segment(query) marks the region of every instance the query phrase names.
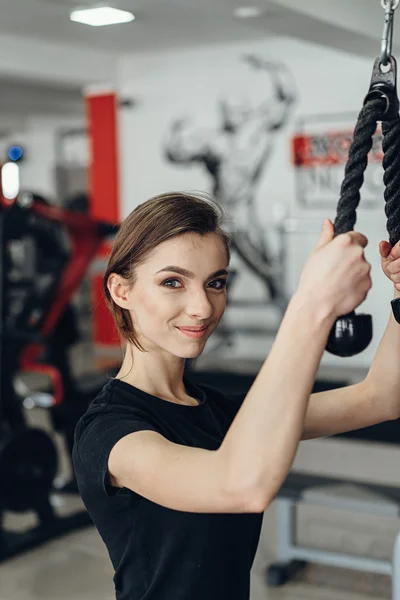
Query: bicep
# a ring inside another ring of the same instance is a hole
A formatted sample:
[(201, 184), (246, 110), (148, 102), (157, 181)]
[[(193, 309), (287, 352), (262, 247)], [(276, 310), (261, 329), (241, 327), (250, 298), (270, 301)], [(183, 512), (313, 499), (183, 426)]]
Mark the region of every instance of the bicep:
[(189, 447), (170, 442), (158, 433), (151, 431), (141, 431), (126, 436), (115, 445), (110, 454), (108, 464), (109, 475), (116, 486), (127, 488), (155, 503), (174, 510), (203, 513), (208, 512), (216, 513), (233, 512), (252, 512), (248, 499), (244, 499), (238, 491), (226, 489), (225, 462), (220, 451)]
[(165, 148), (167, 156), (172, 162), (189, 162), (203, 160), (210, 152), (209, 136), (206, 132), (189, 130), (184, 129), (180, 129), (171, 133), (166, 143)]

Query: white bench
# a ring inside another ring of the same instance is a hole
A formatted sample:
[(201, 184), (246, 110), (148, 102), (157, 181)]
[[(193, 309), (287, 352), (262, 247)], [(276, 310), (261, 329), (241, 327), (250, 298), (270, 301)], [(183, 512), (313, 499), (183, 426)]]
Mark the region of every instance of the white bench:
[(392, 600), (400, 600), (400, 529), (394, 545), (392, 560), (381, 560), (322, 550), (303, 547), (296, 545), (295, 532), (296, 506), (300, 503), (311, 504), (379, 516), (400, 518), (400, 488), (366, 483), (354, 483), (337, 479), (298, 473), (290, 473), (279, 491), (277, 498), (278, 530), (278, 562), (270, 565), (267, 569), (267, 583), (271, 586), (279, 586), (289, 581), (294, 574), (309, 562), (313, 562), (392, 576)]

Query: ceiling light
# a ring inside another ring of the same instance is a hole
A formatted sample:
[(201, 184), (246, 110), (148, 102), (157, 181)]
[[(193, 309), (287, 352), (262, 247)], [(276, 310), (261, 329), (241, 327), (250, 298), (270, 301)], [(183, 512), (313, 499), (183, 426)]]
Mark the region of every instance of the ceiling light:
[(74, 10), (70, 16), (71, 21), (77, 22), (93, 26), (104, 26), (125, 23), (133, 21), (135, 17), (132, 13), (110, 7), (105, 6), (103, 7), (99, 7), (88, 9)]
[(239, 18), (252, 18), (260, 16), (262, 14), (262, 10), (258, 7), (254, 6), (244, 6), (240, 7), (237, 7), (234, 11), (234, 16), (235, 16)]

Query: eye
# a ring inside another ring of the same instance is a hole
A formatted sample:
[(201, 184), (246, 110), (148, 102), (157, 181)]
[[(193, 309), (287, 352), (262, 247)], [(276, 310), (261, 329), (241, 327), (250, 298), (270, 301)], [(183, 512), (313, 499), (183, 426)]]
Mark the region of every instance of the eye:
[(169, 287), (174, 289), (176, 287), (172, 285), (166, 285), (170, 283), (176, 282), (180, 283), (178, 279), (168, 279), (164, 281), (163, 281), (161, 285), (165, 287)]
[(225, 289), (227, 284), (227, 280), (225, 279), (216, 279), (209, 283), (212, 284), (216, 284), (214, 283), (220, 284), (220, 287), (216, 287), (215, 289), (219, 290), (223, 290)]
[[(209, 285), (211, 286), (213, 284), (217, 284), (217, 286), (212, 286), (215, 290), (221, 291), (225, 289), (227, 284), (227, 280), (225, 279), (218, 279), (211, 281)], [(172, 279), (168, 279), (162, 282), (161, 286), (173, 289), (180, 289), (176, 285), (172, 285), (176, 282), (181, 283), (179, 279), (173, 278)]]

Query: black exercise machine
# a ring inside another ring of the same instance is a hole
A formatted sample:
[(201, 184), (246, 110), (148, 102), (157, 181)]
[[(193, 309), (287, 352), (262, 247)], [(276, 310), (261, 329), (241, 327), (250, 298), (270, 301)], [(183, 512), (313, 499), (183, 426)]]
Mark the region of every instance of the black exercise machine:
[[(50, 497), (58, 464), (57, 450), (51, 437), (42, 429), (30, 427), (25, 418), (22, 401), (15, 389), (15, 376), (23, 370), (47, 374), (52, 384), (53, 409), (60, 422), (62, 413), (68, 414), (68, 403), (64, 388), (65, 377), (57, 364), (48, 364), (43, 360), (44, 350), (49, 341), (55, 342), (54, 334), (73, 296), (104, 239), (115, 232), (116, 226), (97, 221), (86, 215), (64, 210), (41, 201), (31, 194), (23, 193), (12, 203), (0, 202), (0, 438), (0, 562), (72, 530), (89, 525), (91, 521), (86, 511), (82, 510), (67, 517), (59, 517), (52, 506)], [(13, 264), (13, 252), (18, 251), (18, 242), (29, 237), (39, 251), (37, 269), (33, 277), (17, 276)], [(17, 512), (34, 511), (38, 518), (38, 525), (21, 533), (4, 529), (4, 518), (6, 511)], [(73, 429), (72, 420), (77, 418), (77, 409), (74, 403), (68, 437)], [(79, 409), (84, 412), (86, 405)]]

